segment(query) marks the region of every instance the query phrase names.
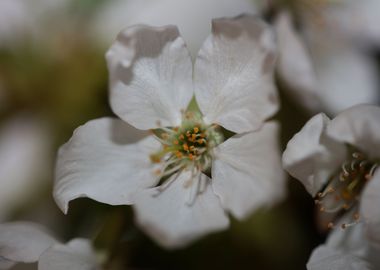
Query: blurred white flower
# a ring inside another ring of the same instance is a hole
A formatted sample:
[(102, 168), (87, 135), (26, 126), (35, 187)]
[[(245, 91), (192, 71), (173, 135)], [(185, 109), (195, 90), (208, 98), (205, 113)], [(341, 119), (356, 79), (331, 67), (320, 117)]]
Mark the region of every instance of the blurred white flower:
[(50, 172), (47, 167), (50, 163), (51, 139), (51, 135), (48, 128), (43, 122), (31, 117), (21, 116), (17, 116), (3, 123), (0, 129), (0, 181), (1, 185), (0, 194), (0, 220), (5, 220), (10, 213), (18, 207), (35, 196), (41, 186), (45, 183)]
[[(360, 46), (336, 26), (335, 18), (336, 14), (330, 11), (348, 8), (343, 2), (355, 2), (353, 1), (313, 1), (307, 2), (302, 0), (298, 2), (298, 15), (299, 30), (295, 30), (294, 19), (289, 12), (283, 12), (278, 15), (275, 21), (278, 36), (279, 50), (278, 73), (281, 80), (286, 84), (288, 93), (307, 109), (313, 112), (324, 111), (333, 115), (340, 111), (357, 104), (366, 103), (375, 104), (379, 102), (379, 87), (376, 64), (375, 60), (365, 53)], [(346, 22), (349, 29), (356, 22), (351, 15)], [(354, 1), (359, 5), (365, 6), (367, 1)], [(376, 15), (380, 10), (380, 5), (378, 5)]]
[[(283, 163), (286, 170), (294, 177), (302, 182), (309, 193), (316, 197), (316, 202), (322, 215), (326, 215), (329, 220), (324, 226), (331, 228), (340, 227), (348, 231), (354, 229), (358, 226), (363, 226), (364, 233), (361, 238), (361, 242), (365, 242), (372, 248), (380, 250), (380, 172), (378, 168), (380, 160), (380, 107), (368, 105), (358, 105), (340, 113), (333, 121), (329, 119), (323, 114), (318, 114), (308, 121), (301, 131), (290, 140), (283, 155)], [(335, 236), (333, 242), (338, 243), (343, 241), (337, 241)], [(340, 249), (336, 245), (332, 248)]]
[(61, 244), (54, 238), (43, 228), (33, 223), (27, 222), (14, 222), (10, 223), (0, 224), (0, 269), (8, 269), (18, 263), (31, 263), (38, 262), (38, 270), (63, 270), (72, 269), (91, 270), (100, 269), (95, 252), (89, 240), (77, 238), (72, 240), (66, 244)]
[(202, 43), (208, 35), (210, 31), (210, 23), (211, 19), (227, 16), (231, 17), (244, 13), (253, 13), (256, 11), (254, 2), (249, 0), (190, 0), (115, 0), (107, 2), (103, 9), (100, 10), (94, 21), (94, 37), (99, 39), (104, 44), (109, 44), (119, 32), (128, 26), (136, 24), (143, 24), (155, 26), (177, 25), (181, 34), (187, 42), (187, 44), (193, 57), (195, 57)]
[(44, 18), (49, 17), (51, 12), (55, 12), (63, 7), (69, 0), (36, 0), (32, 1), (26, 0), (2, 0), (0, 3), (0, 48), (6, 45), (12, 44), (12, 42), (25, 41), (24, 39), (35, 38), (43, 35), (47, 28)]
[[(60, 149), (58, 156), (54, 196), (61, 209), (66, 213), (69, 201), (79, 197), (87, 197), (112, 205), (128, 205), (133, 204), (139, 225), (152, 237), (162, 245), (169, 247), (182, 246), (209, 232), (226, 228), (229, 223), (225, 209), (241, 220), (258, 207), (274, 203), (284, 195), (284, 183), (278, 150), (278, 124), (273, 121), (266, 122), (278, 109), (277, 93), (273, 83), (274, 54), (275, 50), (272, 32), (269, 27), (255, 17), (243, 16), (233, 19), (217, 19), (212, 22), (212, 33), (204, 44), (193, 67), (189, 52), (176, 27), (172, 26), (159, 27), (135, 26), (123, 31), (107, 53), (107, 58), (110, 75), (111, 107), (120, 118), (135, 127), (144, 130), (152, 130), (153, 134), (134, 144), (126, 144), (128, 137), (126, 125), (122, 120), (104, 118), (91, 121), (76, 130), (71, 140)], [(238, 134), (224, 141), (220, 126)], [(201, 111), (186, 110), (194, 95)]]
[(323, 270), (327, 269), (342, 270), (354, 270), (379, 269), (380, 265), (379, 250), (372, 246), (370, 244), (366, 237), (363, 224), (359, 224), (349, 230), (334, 230), (328, 238), (326, 243), (317, 247), (312, 253), (307, 265), (307, 270)]

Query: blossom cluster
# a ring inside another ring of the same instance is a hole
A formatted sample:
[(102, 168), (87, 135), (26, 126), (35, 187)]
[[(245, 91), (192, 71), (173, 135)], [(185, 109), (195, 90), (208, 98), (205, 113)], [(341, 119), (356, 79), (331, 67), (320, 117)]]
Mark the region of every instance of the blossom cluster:
[[(317, 226), (327, 235), (327, 241), (313, 250), (307, 264), (308, 270), (337, 269), (376, 269), (380, 264), (377, 254), (380, 250), (380, 109), (376, 104), (379, 96), (375, 63), (368, 53), (369, 49), (377, 46), (380, 40), (380, 30), (362, 22), (374, 20), (372, 10), (380, 10), (379, 3), (367, 0), (368, 5), (358, 6), (353, 2), (296, 0), (287, 7), (285, 2), (265, 1), (251, 14), (211, 19), (211, 31), (195, 55), (193, 48), (197, 42), (191, 39), (189, 49), (179, 27), (172, 24), (158, 26), (135, 24), (121, 31), (105, 54), (108, 70), (108, 97), (113, 116), (91, 120), (76, 129), (70, 138), (57, 152), (53, 190), (54, 200), (64, 214), (68, 214), (70, 202), (82, 197), (114, 207), (131, 206), (136, 225), (162, 248), (171, 249), (187, 247), (203, 237), (228, 229), (233, 219), (242, 222), (260, 210), (265, 210), (283, 201), (288, 194), (285, 173), (298, 180), (314, 200)], [(109, 237), (113, 242), (108, 246), (99, 244), (99, 236), (93, 239), (75, 238), (64, 244), (46, 229), (31, 222), (0, 223), (0, 269), (9, 269), (17, 263), (38, 263), (38, 269), (109, 269), (115, 246), (123, 237), (124, 227)], [(285, 94), (312, 116), (288, 142), (281, 156), (281, 128), (290, 123), (279, 123), (280, 97), (277, 87), (284, 89)], [(362, 16), (352, 28), (347, 27), (347, 16)], [(131, 9), (136, 11), (140, 4)]]

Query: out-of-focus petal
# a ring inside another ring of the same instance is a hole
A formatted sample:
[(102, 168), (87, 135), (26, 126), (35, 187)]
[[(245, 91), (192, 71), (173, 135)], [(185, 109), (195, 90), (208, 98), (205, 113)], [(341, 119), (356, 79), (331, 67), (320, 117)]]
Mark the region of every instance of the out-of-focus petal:
[(153, 174), (153, 166), (150, 160), (150, 154), (158, 150), (160, 146), (158, 142), (152, 137), (148, 137), (134, 144), (127, 144), (129, 137), (129, 133), (130, 127), (126, 125), (123, 121), (109, 118), (103, 118), (101, 119), (93, 120), (78, 128), (74, 133), (70, 141), (61, 147), (58, 156), (56, 168), (56, 176), (54, 188), (54, 197), (61, 210), (66, 213), (68, 209), (68, 203), (75, 198), (84, 197), (88, 197), (101, 202), (113, 205), (126, 204), (130, 204), (134, 202), (134, 197), (139, 190), (149, 187), (155, 184), (156, 180)]
[(106, 54), (110, 76), (110, 97), (111, 107), (118, 116), (135, 127), (144, 130), (156, 128), (160, 126), (177, 126), (181, 123), (182, 117), (181, 111), (186, 109), (193, 95), (192, 80), (192, 62), (188, 49), (175, 26), (153, 27), (138, 25), (126, 29), (119, 34), (116, 40)]
[(214, 18), (218, 18), (226, 16), (236, 16), (244, 12), (254, 13), (256, 9), (254, 1), (246, 0), (206, 0), (208, 1), (200, 0), (128, 0), (116, 0), (114, 1), (108, 1), (95, 17), (94, 25), (95, 29), (95, 38), (101, 38), (103, 42), (109, 43), (117, 34), (122, 28), (135, 24), (145, 24), (155, 26), (161, 26), (171, 24), (178, 26), (180, 33), (184, 38), (194, 58), (195, 57), (201, 45), (210, 33), (210, 21)]
[(29, 263), (38, 261), (41, 254), (57, 241), (51, 236), (41, 227), (35, 224), (27, 222), (13, 222), (11, 223), (4, 223), (0, 225), (0, 260), (5, 259), (0, 264), (4, 263), (6, 265), (11, 263), (9, 262), (20, 262)]
[(273, 115), (278, 110), (278, 99), (276, 90), (273, 83), (273, 73), (275, 58), (275, 49), (274, 35), (268, 26), (258, 18), (251, 16), (245, 15), (230, 19), (217, 19), (212, 22), (212, 35), (206, 40), (201, 49), (195, 63), (194, 72), (195, 95), (201, 111), (204, 115), (205, 123), (216, 123), (231, 131), (238, 133), (250, 131), (260, 128), (264, 120)]
[(0, 220), (6, 218), (14, 208), (18, 207), (34, 196), (45, 182), (50, 172), (47, 168), (50, 164), (50, 155), (52, 139), (47, 125), (41, 121), (37, 119), (20, 115), (4, 122), (0, 131)]
[(346, 45), (338, 44), (335, 47), (331, 41), (327, 46), (320, 40), (321, 45), (317, 48), (313, 50), (313, 58), (318, 84), (318, 92), (319, 98), (325, 111), (334, 115), (339, 112), (352, 106), (363, 103), (376, 104), (379, 100), (378, 75), (376, 65), (372, 58), (360, 51), (352, 47)]
[(329, 27), (339, 31), (340, 34), (352, 39), (358, 43), (366, 46), (371, 45), (380, 45), (380, 19), (379, 15), (380, 9), (380, 2), (377, 0), (364, 0), (360, 1), (352, 0), (346, 0), (340, 2), (335, 5), (331, 5), (330, 8), (325, 11), (325, 17)]
[[(192, 179), (190, 171), (184, 171), (163, 191), (159, 192), (159, 188), (150, 189), (139, 195), (134, 206), (137, 222), (152, 238), (162, 245), (168, 248), (181, 247), (191, 242), (208, 233), (221, 230), (225, 228), (229, 225), (229, 221), (223, 210), (217, 197), (213, 192), (210, 183), (211, 179), (202, 174), (200, 179)], [(192, 200), (193, 192), (199, 192), (194, 201)], [(174, 176), (166, 181), (171, 181)]]
[(98, 265), (96, 255), (91, 245), (90, 241), (83, 239), (72, 239), (69, 243), (65, 245), (61, 244), (56, 244), (51, 247), (42, 254), (38, 263), (38, 270), (67, 270), (71, 269), (86, 270), (100, 270), (100, 267)]
[(333, 138), (337, 141), (350, 144), (354, 146), (368, 156), (368, 158), (379, 158), (380, 148), (380, 107), (369, 105), (358, 105), (344, 111), (332, 120), (326, 131), (329, 137)]
[(367, 185), (361, 197), (360, 213), (361, 213), (364, 220), (367, 236), (369, 240), (371, 245), (375, 247), (376, 249), (380, 249), (380, 206), (379, 208), (380, 202), (380, 171), (377, 171), (374, 176)]
[(281, 13), (276, 20), (275, 25), (278, 43), (278, 52), (277, 70), (278, 74), (287, 87), (284, 88), (292, 98), (297, 99), (298, 102), (307, 109), (311, 111), (316, 111), (320, 106), (319, 98), (316, 92), (317, 84), (315, 76), (315, 73), (309, 53), (302, 38), (295, 30), (292, 24), (291, 18), (289, 13)]
[(372, 269), (369, 263), (362, 259), (351, 254), (342, 252), (338, 249), (333, 248), (325, 245), (321, 245), (314, 250), (307, 264), (307, 269), (310, 270), (368, 270)]
[(217, 147), (215, 151), (216, 156), (212, 166), (212, 185), (215, 193), (220, 197), (223, 207), (227, 210), (231, 211), (233, 215), (240, 219), (247, 217), (254, 210), (260, 207), (270, 205), (276, 202), (283, 197), (285, 190), (285, 182), (280, 157), (278, 141), (278, 125), (274, 122), (270, 122), (265, 124), (260, 130), (244, 134), (234, 136)]

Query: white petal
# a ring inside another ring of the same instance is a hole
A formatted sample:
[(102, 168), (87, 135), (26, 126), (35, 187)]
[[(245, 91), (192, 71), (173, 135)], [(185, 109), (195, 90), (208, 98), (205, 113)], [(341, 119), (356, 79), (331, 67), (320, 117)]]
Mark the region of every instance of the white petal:
[(313, 67), (309, 53), (303, 41), (294, 28), (291, 18), (289, 13), (283, 13), (278, 16), (275, 22), (276, 31), (278, 39), (278, 48), (279, 54), (277, 64), (277, 70), (280, 77), (287, 87), (284, 88), (291, 97), (297, 99), (298, 102), (307, 109), (311, 111), (316, 111), (320, 105), (316, 91), (317, 84), (315, 76), (315, 71)]
[(354, 146), (365, 154), (370, 158), (379, 159), (380, 147), (380, 108), (376, 106), (366, 105), (357, 105), (340, 113), (337, 117), (332, 120), (326, 131), (328, 135), (338, 141), (350, 144)]
[(3, 123), (0, 132), (0, 220), (4, 220), (13, 210), (32, 198), (40, 189), (47, 182), (44, 180), (50, 177), (50, 170), (47, 168), (51, 158), (50, 156), (52, 139), (51, 135), (47, 127), (42, 121), (21, 115), (13, 118)]
[(372, 269), (369, 264), (369, 263), (364, 260), (349, 253), (345, 253), (339, 250), (325, 245), (321, 245), (314, 250), (307, 264), (307, 269), (310, 270), (364, 270), (368, 269), (368, 270)]
[(75, 131), (70, 141), (61, 147), (58, 156), (56, 168), (56, 176), (54, 188), (54, 197), (61, 210), (66, 213), (68, 209), (68, 203), (72, 200), (81, 197), (88, 197), (101, 202), (113, 205), (125, 204), (129, 204), (133, 203), (135, 194), (142, 189), (154, 185), (156, 180), (153, 174), (153, 166), (150, 160), (150, 154), (159, 149), (159, 143), (152, 137), (148, 137), (134, 144), (127, 144), (129, 137), (129, 133), (130, 127), (120, 120), (108, 118), (103, 118), (91, 121), (80, 127)]
[[(318, 84), (318, 91), (319, 97), (325, 111), (334, 114), (357, 104), (366, 103), (374, 104), (378, 102), (379, 97), (378, 82), (378, 75), (375, 60), (356, 49), (344, 45), (328, 46), (324, 49), (325, 38), (320, 46), (318, 53), (314, 51), (314, 61)], [(330, 42), (329, 45), (334, 44), (334, 42)]]
[(97, 259), (94, 251), (89, 240), (83, 239), (75, 239), (70, 241), (67, 245), (57, 244), (54, 245), (42, 254), (38, 263), (38, 270), (66, 270), (70, 269), (87, 270), (93, 270), (100, 269), (97, 263)]
[(190, 55), (183, 40), (180, 36), (177, 28), (173, 26), (157, 27), (157, 28), (139, 25), (128, 28), (119, 34), (115, 42), (108, 51), (106, 55), (110, 77), (110, 87), (111, 91), (110, 98), (111, 106), (115, 113), (130, 124), (140, 129), (152, 129), (160, 126), (178, 126), (182, 118), (181, 111), (186, 109), (193, 95), (192, 82), (192, 64)]
[(215, 151), (215, 159), (212, 166), (212, 185), (216, 194), (221, 198), (222, 206), (226, 209), (232, 212), (233, 215), (240, 219), (247, 217), (254, 210), (265, 205), (273, 204), (283, 197), (285, 190), (285, 184), (283, 172), (281, 164), (279, 149), (278, 126), (276, 122), (270, 122), (265, 124), (260, 130), (241, 135), (236, 135), (226, 141), (217, 147)]
[(283, 155), (282, 160), (284, 168), (295, 178), (302, 182), (308, 192), (313, 196), (321, 189), (324, 184), (324, 181), (320, 182), (315, 176), (316, 171), (319, 170), (318, 165), (318, 160), (320, 160), (322, 156), (327, 154), (325, 147), (322, 143), (322, 138), (324, 135), (326, 128), (330, 121), (326, 115), (321, 113), (311, 118), (299, 132), (293, 136), (293, 137), (288, 143)]
[(101, 38), (103, 42), (109, 43), (123, 27), (135, 24), (145, 24), (155, 26), (161, 26), (171, 24), (178, 26), (179, 30), (184, 38), (193, 56), (197, 54), (201, 45), (210, 33), (210, 23), (213, 18), (218, 18), (228, 16), (235, 16), (245, 12), (250, 13), (254, 13), (256, 9), (254, 1), (248, 0), (206, 0), (208, 1), (200, 0), (152, 0), (118, 0), (114, 1), (107, 1), (96, 17), (95, 15), (95, 38)]
[(364, 0), (360, 1), (352, 0), (347, 0), (331, 7), (326, 15), (327, 19), (331, 26), (345, 35), (352, 38), (355, 38), (357, 42), (362, 43), (367, 46), (372, 44), (368, 43), (373, 43), (380, 46), (380, 17), (378, 16), (380, 11), (380, 2), (377, 0)]
[[(208, 233), (224, 229), (229, 226), (229, 221), (224, 212), (217, 197), (213, 192), (209, 183), (211, 180), (206, 175), (202, 175), (202, 180), (194, 179), (189, 187), (188, 182), (191, 178), (190, 171), (183, 171), (180, 175), (169, 187), (157, 195), (158, 188), (149, 190), (141, 194), (136, 200), (135, 209), (137, 222), (148, 234), (160, 244), (168, 248), (182, 247)], [(190, 197), (192, 192), (203, 190), (192, 202)], [(199, 185), (206, 185), (204, 190), (201, 189)], [(199, 183), (202, 181), (206, 181), (206, 183)]]
[(52, 237), (41, 227), (35, 224), (27, 222), (14, 222), (10, 223), (4, 223), (0, 225), (0, 257), (8, 261), (29, 263), (38, 261), (41, 254), (53, 244), (57, 241)]
[(262, 125), (264, 120), (273, 115), (278, 110), (278, 99), (276, 90), (273, 84), (273, 71), (275, 59), (275, 48), (273, 34), (268, 26), (257, 18), (250, 16), (241, 16), (234, 19), (217, 19), (212, 22), (212, 34), (205, 42), (197, 57), (194, 70), (195, 92), (197, 101), (207, 123), (217, 123), (230, 130), (239, 133), (257, 129)]
[(371, 244), (376, 248), (380, 249), (380, 206), (379, 208), (380, 202), (380, 171), (378, 170), (370, 181), (365, 188), (361, 198), (360, 212), (363, 216), (366, 227), (366, 231), (368, 239), (369, 239)]

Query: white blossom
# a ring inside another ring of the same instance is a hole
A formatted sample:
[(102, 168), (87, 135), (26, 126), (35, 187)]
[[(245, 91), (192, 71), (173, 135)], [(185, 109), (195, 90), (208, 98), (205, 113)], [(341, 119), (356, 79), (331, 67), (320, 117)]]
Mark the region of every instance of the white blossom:
[(72, 269), (91, 270), (100, 269), (96, 255), (89, 241), (85, 239), (78, 238), (72, 240), (66, 244), (61, 244), (42, 227), (36, 224), (28, 222), (13, 222), (9, 223), (0, 224), (0, 269), (8, 269), (18, 263), (31, 263), (38, 262), (38, 270), (61, 270)]
[[(348, 32), (342, 29), (353, 29), (358, 22), (365, 19), (371, 29), (375, 24), (368, 21), (379, 17), (374, 15), (380, 13), (380, 4), (374, 5), (368, 2), (378, 2), (377, 0), (357, 1), (310, 1), (298, 0), (292, 13), (284, 8), (275, 19), (275, 23), (279, 46), (279, 58), (277, 70), (280, 78), (286, 85), (286, 91), (300, 104), (312, 112), (324, 111), (334, 115), (338, 112), (358, 104), (365, 103), (376, 104), (379, 100), (378, 82), (376, 62)], [(372, 10), (373, 14), (360, 12), (364, 10)], [(380, 28), (376, 26), (379, 30), (376, 34), (380, 36)], [(295, 27), (297, 21), (299, 28)], [(358, 15), (353, 17), (351, 13)], [(363, 44), (366, 40), (361, 40)]]
[[(346, 257), (354, 256), (351, 261), (358, 257), (358, 265), (362, 265), (360, 260), (371, 262), (375, 259), (370, 257), (372, 250), (380, 250), (380, 193), (380, 172), (378, 168), (380, 160), (380, 107), (368, 105), (358, 105), (344, 111), (331, 120), (323, 114), (318, 114), (308, 121), (301, 131), (290, 140), (283, 155), (283, 163), (286, 170), (294, 177), (302, 182), (309, 193), (315, 197), (315, 201), (320, 211), (320, 217), (326, 228), (334, 229), (327, 244), (316, 250), (309, 264), (315, 267), (309, 269), (347, 269), (342, 266), (350, 264)], [(336, 263), (336, 267), (327, 268), (327, 262)], [(348, 269), (363, 269), (352, 265)], [(326, 268), (317, 268), (320, 262)], [(330, 257), (325, 260), (321, 257)], [(338, 254), (344, 254), (343, 258)]]
[[(273, 35), (268, 26), (255, 17), (243, 16), (233, 19), (215, 19), (212, 24), (212, 35), (207, 38), (193, 66), (189, 52), (176, 27), (172, 26), (159, 27), (133, 26), (120, 33), (106, 55), (110, 76), (110, 101), (112, 109), (122, 120), (106, 118), (91, 121), (76, 130), (72, 138), (59, 151), (53, 197), (66, 214), (69, 201), (81, 197), (88, 197), (101, 202), (113, 205), (133, 205), (137, 222), (147, 233), (162, 245), (168, 247), (180, 247), (205, 234), (226, 228), (229, 224), (226, 210), (239, 219), (243, 219), (257, 208), (274, 203), (284, 195), (284, 183), (278, 150), (278, 124), (274, 121), (267, 121), (278, 109), (277, 93), (273, 83), (273, 70), (275, 55)], [(128, 133), (125, 121), (138, 129), (151, 130), (151, 135), (133, 144), (126, 144)], [(236, 134), (224, 140), (222, 127)], [(199, 110), (191, 102), (195, 95)]]

